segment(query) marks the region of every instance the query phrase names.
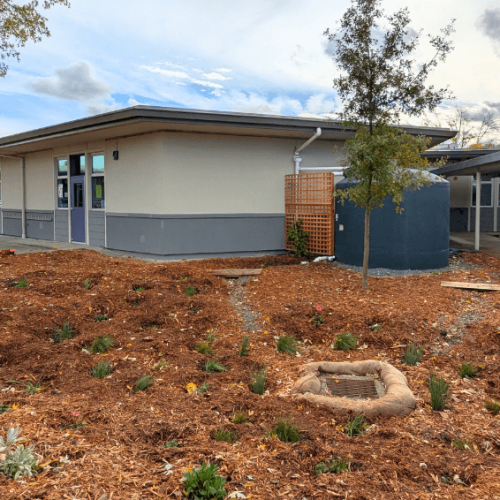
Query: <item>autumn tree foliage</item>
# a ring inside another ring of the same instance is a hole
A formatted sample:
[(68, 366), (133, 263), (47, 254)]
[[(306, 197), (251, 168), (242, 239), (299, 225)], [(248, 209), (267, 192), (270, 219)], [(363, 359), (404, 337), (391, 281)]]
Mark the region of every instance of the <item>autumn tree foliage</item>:
[(3, 61), (10, 57), (19, 60), (20, 56), (19, 48), (24, 47), (28, 41), (39, 42), (45, 36), (51, 36), (46, 24), (47, 20), (40, 12), (40, 8), (47, 9), (58, 4), (70, 7), (68, 0), (44, 0), (41, 7), (38, 0), (33, 0), (24, 4), (8, 0), (0, 0), (0, 56), (2, 60), (0, 63), (0, 76), (3, 77), (7, 74), (8, 69), (8, 65)]
[[(358, 129), (355, 137), (346, 143), (346, 175), (349, 180), (357, 181), (356, 185), (336, 193), (344, 201), (348, 198), (359, 207), (365, 207), (363, 278), (363, 288), (367, 288), (369, 253), (370, 214), (373, 209), (383, 206), (383, 199), (389, 194), (399, 208), (403, 198), (404, 189), (416, 189), (426, 182), (427, 162), (419, 157), (428, 144), (424, 139), (405, 134), (396, 127), (389, 125), (399, 123), (401, 116), (418, 117), (428, 110), (433, 110), (444, 100), (453, 98), (448, 88), (437, 89), (426, 85), (426, 80), (439, 61), (444, 61), (452, 49), (449, 39), (454, 30), (453, 21), (436, 36), (428, 37), (434, 54), (429, 61), (419, 64), (411, 57), (418, 47), (420, 34), (412, 36), (409, 27), (410, 21), (408, 8), (404, 8), (387, 17), (380, 8), (381, 0), (352, 0), (351, 5), (341, 19), (339, 28), (334, 34), (326, 29), (325, 34), (333, 45), (333, 60), (342, 73), (333, 82), (343, 106), (339, 116), (347, 125)], [(414, 171), (407, 170), (411, 166)]]

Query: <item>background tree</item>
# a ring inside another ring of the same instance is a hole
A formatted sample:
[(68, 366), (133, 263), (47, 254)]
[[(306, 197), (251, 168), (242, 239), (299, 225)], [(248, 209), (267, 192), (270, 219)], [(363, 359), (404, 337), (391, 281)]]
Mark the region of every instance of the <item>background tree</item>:
[[(10, 57), (16, 58), (19, 62), (20, 54), (18, 49), (25, 46), (28, 41), (38, 42), (41, 41), (43, 36), (51, 36), (46, 24), (47, 19), (40, 14), (39, 9), (39, 4), (38, 0), (33, 0), (27, 3), (20, 5), (14, 1), (4, 0), (0, 0), (0, 54), (2, 61)], [(58, 4), (69, 6), (68, 0), (44, 0), (43, 5), (44, 10)], [(0, 76), (3, 77), (7, 74), (8, 68), (5, 62), (0, 62)]]
[[(432, 69), (449, 54), (452, 48), (448, 39), (453, 31), (453, 22), (441, 31), (440, 35), (428, 38), (435, 54), (428, 62), (418, 65), (410, 56), (418, 46), (419, 36), (411, 36), (408, 26), (410, 22), (408, 8), (401, 9), (391, 16), (385, 16), (380, 9), (380, 0), (352, 0), (351, 6), (342, 17), (339, 30), (332, 35), (328, 29), (324, 33), (334, 45), (333, 60), (343, 73), (333, 82), (344, 108), (338, 115), (346, 124), (357, 128), (356, 136), (346, 144), (347, 157), (346, 162), (348, 179), (360, 181), (353, 187), (337, 192), (343, 201), (348, 198), (365, 211), (363, 274), (363, 288), (367, 287), (369, 252), (370, 214), (373, 209), (382, 206), (385, 196), (390, 195), (399, 208), (405, 189), (415, 189), (425, 183), (425, 161), (418, 161), (413, 152), (426, 146), (422, 139), (403, 134), (398, 136), (387, 124), (398, 123), (402, 114), (408, 117), (420, 116), (427, 110), (434, 110), (443, 100), (453, 98), (447, 88), (436, 89), (432, 86), (426, 87), (425, 83)], [(417, 172), (411, 173), (402, 169), (410, 164), (402, 159), (411, 157)], [(381, 19), (386, 21), (385, 26), (380, 26)]]

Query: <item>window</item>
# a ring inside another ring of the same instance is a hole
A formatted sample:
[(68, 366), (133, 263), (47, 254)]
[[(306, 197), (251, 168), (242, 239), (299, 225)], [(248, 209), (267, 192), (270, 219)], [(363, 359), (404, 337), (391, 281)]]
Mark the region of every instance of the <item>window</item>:
[(57, 190), (58, 208), (68, 208), (68, 161), (65, 157), (65, 159), (56, 159), (57, 169)]
[(105, 182), (104, 177), (104, 154), (97, 154), (92, 156), (92, 209), (105, 209), (105, 193), (104, 186)]
[[(493, 192), (492, 185), (492, 181), (487, 181), (481, 182), (481, 207), (492, 207), (492, 196)], [(476, 205), (476, 197), (477, 187), (476, 182), (477, 181), (473, 180), (472, 191), (472, 206), (475, 207)]]

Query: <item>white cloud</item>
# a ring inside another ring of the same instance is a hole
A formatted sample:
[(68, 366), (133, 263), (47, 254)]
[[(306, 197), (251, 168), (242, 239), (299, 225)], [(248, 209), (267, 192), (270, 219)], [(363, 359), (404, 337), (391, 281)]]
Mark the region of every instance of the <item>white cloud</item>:
[(192, 78), (191, 81), (192, 83), (207, 87), (215, 88), (220, 89), (224, 88), (222, 85), (208, 81), (200, 80)]
[(231, 77), (227, 77), (217, 72), (212, 72), (210, 73), (203, 73), (202, 77), (212, 80), (218, 80), (220, 81), (229, 80), (233, 79)]
[(187, 84), (183, 82), (175, 82), (176, 85), (179, 85), (186, 86)]
[(168, 77), (175, 78), (181, 78), (185, 79), (190, 78), (188, 74), (184, 72), (175, 71), (171, 70), (167, 70), (156, 67), (148, 66), (142, 65), (144, 66), (139, 66), (142, 68), (154, 73), (158, 73)]
[(223, 68), (219, 68), (215, 70), (216, 72), (221, 73), (228, 73), (232, 72), (232, 69), (230, 69), (222, 67)]

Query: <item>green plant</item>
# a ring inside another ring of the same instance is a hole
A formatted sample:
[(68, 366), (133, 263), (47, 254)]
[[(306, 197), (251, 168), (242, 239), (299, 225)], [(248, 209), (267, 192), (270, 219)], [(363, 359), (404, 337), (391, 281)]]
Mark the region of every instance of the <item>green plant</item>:
[(314, 315), (311, 320), (311, 321), (317, 325), (323, 324), (324, 323), (324, 319), (319, 315)]
[(137, 380), (134, 389), (135, 392), (143, 391), (150, 386), (153, 385), (154, 381), (153, 377), (152, 377), (148, 375), (144, 375)]
[(463, 439), (460, 439), (456, 438), (454, 439), (453, 440), (453, 444), (457, 449), (462, 450), (468, 449), (471, 450), (471, 446), (469, 442)]
[(340, 456), (335, 460), (327, 460), (316, 465), (315, 470), (317, 475), (328, 472), (335, 473), (349, 472), (349, 464), (348, 460), (343, 460)]
[(497, 402), (493, 400), (490, 400), (485, 403), (485, 407), (487, 411), (488, 411), (495, 416), (499, 414), (500, 412), (500, 404)]
[(251, 380), (252, 380), (251, 384), (252, 392), (259, 395), (263, 395), (265, 391), (265, 386), (267, 375), (266, 368), (264, 367), (256, 372), (251, 374)]
[(28, 286), (28, 281), (27, 279), (23, 279), (19, 281), (18, 281), (15, 286), (17, 288), (23, 288)]
[(36, 465), (37, 461), (33, 453), (33, 445), (26, 448), (22, 445), (17, 445), (18, 442), (24, 440), (24, 438), (18, 438), (21, 428), (8, 428), (6, 440), (0, 437), (0, 454), (4, 454), (5, 458), (0, 463), (0, 472), (6, 476), (15, 480), (20, 476), (31, 476), (33, 469)]
[(242, 338), (242, 342), (240, 351), (239, 352), (239, 356), (247, 356), (249, 351), (250, 336), (243, 336)]
[(7, 412), (9, 408), (8, 405), (4, 404), (1, 404), (0, 407), (0, 414), (5, 413)]
[(298, 442), (301, 438), (299, 429), (287, 420), (280, 419), (274, 427), (273, 426), (272, 434), (276, 435), (277, 438), (283, 442), (287, 443), (291, 442), (293, 443)]
[(290, 253), (296, 256), (301, 257), (310, 258), (311, 255), (307, 247), (310, 237), (308, 233), (302, 228), (303, 219), (299, 219), (293, 221), (287, 232), (287, 241), (292, 242), (293, 246), (293, 249)]
[(205, 382), (197, 388), (197, 392), (202, 394), (208, 391), (209, 387), (209, 384)]
[(108, 336), (100, 336), (95, 339), (94, 340), (89, 350), (92, 353), (105, 353), (107, 349), (109, 349), (113, 347), (114, 346), (114, 342), (112, 338)]
[(133, 287), (133, 289), (136, 293), (140, 293), (145, 291), (145, 288), (141, 287)]
[(108, 316), (105, 314), (99, 313), (92, 319), (96, 322), (99, 322), (108, 320)]
[(154, 370), (159, 372), (160, 371), (167, 365), (168, 365), (168, 362), (162, 359), (161, 361), (154, 366)]
[(465, 363), (460, 365), (458, 369), (458, 371), (459, 375), (463, 378), (472, 378), (476, 376), (477, 375), (477, 371), (476, 369), (470, 361), (469, 363)]
[(344, 332), (338, 335), (337, 334), (334, 344), (334, 349), (342, 350), (346, 351), (354, 348), (357, 344), (357, 337), (349, 332)]
[(408, 365), (415, 366), (420, 360), (424, 352), (424, 347), (419, 347), (415, 344), (411, 344), (407, 346), (406, 351), (403, 356), (402, 363)]
[(90, 279), (88, 278), (84, 280), (83, 285), (85, 290), (86, 290), (90, 289), (92, 284)]
[(171, 441), (167, 441), (164, 445), (164, 448), (177, 448), (179, 447), (179, 443), (178, 442), (174, 440), (169, 440)]
[(377, 331), (382, 329), (383, 328), (381, 324), (376, 323), (370, 327), (372, 331)]
[(68, 322), (64, 324), (62, 328), (56, 328), (55, 330), (55, 334), (52, 340), (57, 343), (66, 340), (73, 338), (75, 333), (71, 327), (69, 322)]
[(431, 396), (431, 405), (432, 409), (436, 411), (440, 411), (444, 410), (446, 401), (446, 397), (449, 387), (448, 383), (444, 379), (436, 378), (434, 374), (432, 374), (429, 379), (428, 383), (429, 389)]
[(182, 277), (184, 278), (180, 278), (181, 283), (182, 282), (189, 281), (189, 277)]
[(226, 480), (225, 478), (217, 475), (218, 467), (213, 464), (207, 465), (204, 461), (201, 467), (185, 472), (184, 479), (184, 488), (189, 498), (196, 500), (216, 500), (224, 498), (226, 494), (224, 487)]
[(28, 394), (38, 394), (41, 390), (42, 389), (41, 384), (41, 379), (37, 380), (39, 381), (33, 383), (33, 382), (30, 381), (24, 384), (25, 388), (25, 392)]
[(196, 294), (197, 292), (194, 286), (189, 286), (185, 288), (185, 294), (188, 296), (192, 296)]
[(209, 373), (220, 372), (227, 371), (227, 368), (223, 365), (216, 360), (218, 359), (214, 359), (212, 360), (207, 362), (204, 366), (204, 371), (208, 372)]
[(96, 378), (103, 378), (107, 376), (112, 373), (113, 369), (113, 365), (109, 364), (107, 364), (103, 361), (101, 361), (95, 366), (94, 366), (91, 372), (92, 376)]
[(195, 349), (198, 352), (202, 354), (212, 354), (213, 350), (211, 346), (208, 342), (200, 342), (196, 344)]
[(357, 436), (361, 436), (365, 427), (365, 421), (362, 415), (358, 412), (353, 419), (348, 421), (345, 427), (345, 433), (350, 437)]
[(206, 342), (212, 343), (213, 342), (216, 340), (215, 333), (212, 329), (211, 331), (209, 331), (207, 335)]
[(290, 355), (294, 355), (299, 352), (297, 339), (292, 335), (287, 334), (279, 338), (277, 345), (277, 352), (285, 353)]
[(249, 422), (249, 420), (246, 414), (240, 411), (233, 416), (232, 422), (236, 424), (240, 424)]
[(234, 432), (226, 430), (226, 429), (221, 428), (215, 432), (214, 439), (217, 441), (222, 441), (230, 443), (236, 442), (237, 436)]

